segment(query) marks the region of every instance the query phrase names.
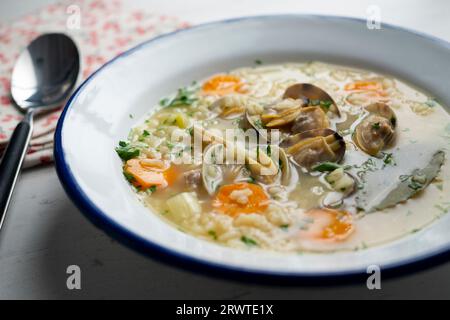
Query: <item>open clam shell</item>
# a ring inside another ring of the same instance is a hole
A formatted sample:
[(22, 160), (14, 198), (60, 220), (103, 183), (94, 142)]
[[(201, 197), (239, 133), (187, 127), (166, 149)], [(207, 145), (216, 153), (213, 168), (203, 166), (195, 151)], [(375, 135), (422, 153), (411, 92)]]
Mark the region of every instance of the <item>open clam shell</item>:
[(328, 128), (330, 125), (328, 118), (322, 108), (318, 107), (307, 107), (303, 108), (299, 107), (299, 108), (290, 109), (277, 114), (270, 113), (259, 115), (251, 115), (246, 112), (246, 120), (258, 133), (264, 140), (270, 142), (272, 130), (279, 130), (279, 132), (286, 135), (290, 135), (300, 133), (311, 130)]
[(340, 162), (344, 157), (346, 149), (345, 139), (336, 132), (330, 129), (317, 129), (315, 130), (311, 130), (294, 135), (284, 139), (280, 145), (285, 151), (289, 155), (291, 156), (295, 164), (308, 170), (318, 163), (329, 161), (330, 162)]
[(272, 162), (273, 160), (276, 164), (277, 159), (278, 161), (281, 173), (281, 181), (280, 179), (281, 184), (287, 186), (290, 184), (292, 176), (291, 168), (291, 164), (290, 163), (287, 155), (283, 149), (277, 146), (273, 145), (271, 145), (271, 154)]
[[(266, 171), (270, 174), (262, 175), (257, 171), (252, 172), (252, 177), (266, 184), (270, 184), (274, 183), (278, 181), (282, 185), (288, 186), (290, 184), (292, 176), (291, 167), (288, 157), (283, 149), (275, 145), (268, 145), (264, 147), (267, 150), (263, 153), (271, 158), (270, 159), (276, 168), (276, 172)], [(261, 157), (261, 150), (259, 153), (259, 157)]]
[[(279, 162), (262, 150), (260, 146), (250, 151), (243, 147), (223, 139), (217, 139), (215, 143), (210, 143), (206, 148), (203, 154), (202, 173), (202, 179), (204, 187), (209, 194), (214, 194), (218, 186), (224, 182), (225, 169), (232, 167), (237, 168), (235, 172), (247, 167), (250, 172), (251, 177), (258, 181), (265, 183), (270, 183), (274, 182), (279, 174)], [(288, 161), (283, 151), (275, 153), (280, 155), (282, 161)], [(204, 137), (210, 135), (210, 133), (202, 129)]]
[(383, 117), (387, 119), (391, 122), (392, 127), (395, 128), (397, 125), (397, 118), (395, 113), (387, 104), (379, 102), (377, 102), (369, 105), (364, 108), (371, 114), (377, 115)]
[(388, 105), (379, 102), (371, 104), (365, 108), (368, 114), (355, 128), (355, 131), (352, 137), (354, 142), (361, 150), (370, 155), (376, 156), (388, 145), (392, 142), (395, 136), (395, 130), (397, 123), (397, 119), (395, 113)]
[(292, 98), (290, 99), (300, 99), (304, 101), (307, 106), (318, 106), (322, 108), (325, 113), (330, 112), (340, 117), (340, 112), (338, 107), (336, 103), (330, 95), (326, 92), (320, 88), (312, 84), (306, 83), (299, 83), (291, 86), (286, 89), (282, 99)]
[(293, 134), (301, 133), (307, 131), (317, 129), (322, 129), (329, 128), (330, 124), (326, 115), (322, 108), (318, 107), (305, 107), (293, 123), (290, 131)]
[(245, 118), (251, 128), (255, 129), (258, 133), (265, 141), (269, 141), (270, 137), (269, 138), (270, 134), (268, 134), (269, 130), (265, 129), (260, 116), (261, 115), (251, 115), (250, 113), (246, 112), (245, 114)]
[(224, 177), (223, 166), (225, 158), (225, 148), (223, 144), (214, 143), (207, 146), (204, 152), (203, 159), (202, 168), (201, 172), (203, 185), (206, 191), (211, 195), (215, 193), (217, 189), (223, 181)]

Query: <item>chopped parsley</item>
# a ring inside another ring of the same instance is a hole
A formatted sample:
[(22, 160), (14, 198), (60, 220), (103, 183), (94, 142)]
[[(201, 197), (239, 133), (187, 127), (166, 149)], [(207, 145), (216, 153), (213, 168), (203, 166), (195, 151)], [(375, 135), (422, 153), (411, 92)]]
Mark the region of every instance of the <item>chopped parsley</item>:
[(176, 153), (175, 154), (176, 158), (181, 158), (184, 152), (184, 150), (181, 150)]
[(410, 177), (411, 179), (411, 175), (400, 175), (399, 178), (401, 182), (404, 182), (407, 181)]
[(115, 148), (115, 150), (121, 159), (125, 161), (136, 157), (140, 155), (140, 150), (129, 143), (124, 141), (119, 141), (119, 146)]
[(258, 119), (255, 121), (254, 122), (255, 127), (260, 128), (260, 129), (264, 128), (264, 125), (260, 119)]
[(423, 184), (412, 179), (411, 179), (410, 183), (408, 185), (409, 188), (415, 191), (417, 191), (421, 190), (424, 186), (424, 184)]
[(314, 106), (319, 106), (326, 110), (330, 110), (329, 109), (333, 103), (331, 100), (326, 100), (312, 99), (310, 100), (309, 101), (309, 105)]
[(373, 158), (370, 158), (368, 159), (360, 165), (354, 165), (354, 168), (360, 169), (356, 174), (360, 179), (364, 180), (364, 177), (367, 172), (371, 171), (375, 171), (377, 170), (377, 166), (376, 163)]
[(167, 141), (166, 143), (167, 147), (171, 150), (175, 147), (175, 144), (171, 143), (173, 142)]
[(392, 165), (395, 166), (396, 164), (395, 160), (393, 156), (393, 153), (382, 153), (383, 157), (383, 168), (388, 165)]
[(145, 140), (145, 138), (149, 136), (150, 134), (151, 133), (146, 130), (143, 130), (143, 133), (141, 135), (138, 140), (141, 142)]
[(253, 62), (257, 65), (262, 65), (262, 61), (259, 59), (257, 59)]
[(218, 236), (217, 238), (217, 233), (213, 230), (209, 230), (208, 233), (214, 240), (217, 240)]
[(123, 171), (123, 174), (125, 177), (130, 183), (134, 181), (135, 179), (133, 175), (125, 171)]
[(425, 185), (426, 181), (426, 176), (424, 181), (419, 180), (424, 178), (422, 176), (406, 175), (401, 175), (399, 178), (401, 182), (408, 182), (408, 187), (413, 190), (415, 191), (419, 191), (423, 189)]
[(314, 171), (325, 172), (329, 172), (333, 171), (342, 167), (342, 166), (336, 163), (330, 162), (322, 162), (312, 167), (313, 172)]
[(333, 103), (333, 102), (329, 100), (323, 101), (324, 100), (320, 101), (320, 106), (328, 110)]
[(195, 94), (196, 94), (197, 88), (194, 82), (193, 85), (189, 87), (185, 87), (179, 88), (177, 94), (172, 98), (165, 98), (161, 100), (160, 101), (160, 105), (164, 107), (169, 107), (182, 106), (191, 105), (196, 101), (198, 100)]
[(269, 157), (271, 156), (271, 145), (267, 145), (266, 152)]
[(379, 130), (380, 128), (380, 122), (377, 122), (372, 124), (372, 128), (375, 130)]
[(154, 184), (153, 186), (150, 186), (146, 191), (151, 194), (155, 192), (156, 192), (157, 188)]
[(256, 246), (259, 244), (256, 241), (251, 238), (244, 236), (242, 236), (241, 239), (241, 241), (247, 245), (252, 246)]
[(284, 225), (280, 225), (280, 228), (285, 230), (289, 228), (289, 224), (282, 224)]

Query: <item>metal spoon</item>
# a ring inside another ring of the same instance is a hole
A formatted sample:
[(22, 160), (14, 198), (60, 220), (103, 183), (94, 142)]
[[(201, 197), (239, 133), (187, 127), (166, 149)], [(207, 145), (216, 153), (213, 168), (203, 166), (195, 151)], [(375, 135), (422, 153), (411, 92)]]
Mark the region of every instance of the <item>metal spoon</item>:
[(79, 54), (75, 44), (67, 35), (54, 33), (40, 36), (30, 43), (26, 49), (22, 52), (16, 63), (12, 74), (11, 87), (11, 93), (14, 100), (20, 110), (25, 113), (24, 119), (18, 124), (11, 137), (0, 164), (0, 229), (2, 226), (15, 184), (21, 167), (32, 135), (34, 114), (57, 107), (64, 102), (75, 86), (79, 72)]

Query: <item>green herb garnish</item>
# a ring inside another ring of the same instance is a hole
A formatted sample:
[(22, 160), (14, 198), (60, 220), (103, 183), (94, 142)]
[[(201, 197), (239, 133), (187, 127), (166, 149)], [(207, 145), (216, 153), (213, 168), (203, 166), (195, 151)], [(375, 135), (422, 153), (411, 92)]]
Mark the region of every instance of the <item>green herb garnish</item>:
[(252, 177), (250, 176), (248, 180), (248, 183), (255, 184), (256, 182), (256, 180)]
[(128, 181), (131, 183), (132, 182), (135, 180), (134, 176), (129, 173), (125, 171), (123, 171), (123, 174), (127, 180)]
[(259, 244), (256, 241), (251, 238), (244, 236), (242, 236), (241, 239), (241, 241), (245, 243), (247, 245), (252, 246), (256, 246)]
[(194, 127), (189, 127), (191, 128), (187, 128), (186, 131), (190, 134), (188, 135), (193, 136), (194, 131)]
[(209, 230), (208, 233), (214, 240), (217, 240), (217, 233), (213, 230)]
[(325, 172), (329, 172), (333, 171), (342, 167), (342, 166), (336, 163), (330, 162), (322, 162), (312, 167), (313, 172), (314, 171)]
[(254, 120), (254, 125), (258, 128), (262, 128), (260, 129), (264, 128), (264, 125), (260, 119), (259, 119), (255, 121)]
[(143, 142), (147, 136), (148, 137), (150, 134), (151, 133), (146, 130), (143, 130), (143, 132), (139, 138), (137, 139), (141, 142)]
[(384, 157), (383, 160), (384, 165), (382, 166), (384, 167), (388, 165), (392, 165), (395, 166), (396, 164), (395, 160), (393, 156), (393, 153), (382, 153)]
[(372, 159), (374, 158), (370, 158), (368, 159), (360, 165), (354, 165), (353, 167), (358, 169), (362, 169), (356, 173), (359, 178), (363, 180), (364, 180), (364, 177), (367, 172), (372, 171), (372, 172), (377, 170), (376, 162)]
[(174, 148), (175, 144), (174, 144), (169, 141), (166, 142), (167, 147), (171, 150)]
[(193, 82), (193, 86), (187, 87), (179, 88), (177, 94), (172, 98), (165, 98), (161, 100), (160, 101), (160, 105), (164, 107), (168, 107), (181, 106), (191, 105), (196, 101), (198, 100), (195, 95), (197, 88)]
[(123, 141), (119, 141), (119, 146), (115, 148), (115, 150), (121, 159), (125, 161), (136, 157), (140, 155), (140, 150), (135, 147), (133, 147), (130, 143)]
[(424, 186), (424, 184), (418, 182), (412, 179), (411, 179), (410, 183), (408, 185), (409, 188), (415, 191), (417, 191), (421, 190)]
[(321, 107), (326, 109), (327, 111), (333, 103), (332, 101), (328, 100), (322, 100), (321, 102), (320, 100), (320, 105)]
[(325, 109), (326, 110), (328, 110), (333, 103), (332, 101), (328, 100), (310, 99), (309, 101), (309, 105), (314, 106), (319, 106)]

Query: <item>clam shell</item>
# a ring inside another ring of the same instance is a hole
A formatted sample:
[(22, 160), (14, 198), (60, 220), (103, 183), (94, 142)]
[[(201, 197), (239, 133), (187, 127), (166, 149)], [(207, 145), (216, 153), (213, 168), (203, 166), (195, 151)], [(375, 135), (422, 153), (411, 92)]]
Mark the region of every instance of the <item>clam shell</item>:
[[(335, 148), (334, 153), (335, 158), (328, 161), (339, 162), (343, 159), (346, 149), (346, 145), (343, 137), (333, 130), (329, 129), (316, 129), (303, 132), (289, 137), (285, 139), (281, 142), (280, 147), (286, 150), (309, 138), (324, 137), (326, 138), (326, 141), (328, 145), (334, 144)], [(291, 154), (294, 158), (295, 158), (295, 154)], [(297, 163), (296, 163), (298, 166), (303, 166)]]
[(306, 83), (299, 83), (291, 86), (286, 89), (282, 99), (292, 98), (290, 99), (300, 99), (304, 101), (309, 106), (311, 102), (316, 100), (321, 101), (327, 101), (331, 102), (330, 108), (323, 108), (325, 112), (329, 111), (333, 113), (340, 118), (340, 112), (338, 107), (336, 103), (330, 95), (326, 92), (320, 88), (312, 84)]

